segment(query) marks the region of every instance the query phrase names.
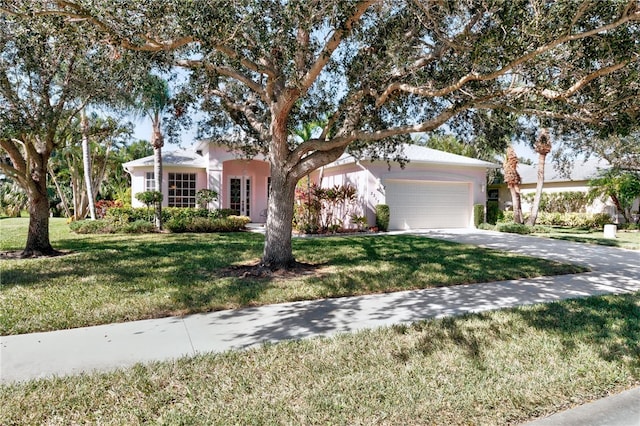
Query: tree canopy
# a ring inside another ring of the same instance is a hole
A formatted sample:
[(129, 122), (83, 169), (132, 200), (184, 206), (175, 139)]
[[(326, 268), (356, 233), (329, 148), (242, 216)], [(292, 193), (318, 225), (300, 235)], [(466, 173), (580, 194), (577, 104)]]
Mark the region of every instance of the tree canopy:
[[(24, 255), (54, 253), (50, 244), (48, 230), (49, 204), (47, 189), (47, 179), (49, 160), (54, 150), (62, 145), (79, 111), (88, 104), (105, 102), (118, 92), (118, 88), (132, 80), (131, 74), (123, 62), (113, 61), (110, 47), (99, 44), (90, 44), (86, 41), (97, 34), (92, 26), (69, 26), (62, 17), (47, 15), (33, 15), (28, 19), (8, 12), (3, 1), (0, 17), (0, 155), (9, 160), (0, 162), (0, 171), (17, 183), (25, 190), (29, 200), (30, 223)], [(124, 70), (129, 76), (128, 80), (123, 78)]]
[[(347, 148), (354, 151), (371, 148), (373, 143), (383, 155), (393, 155), (398, 142), (411, 133), (434, 130), (445, 123), (452, 129), (473, 134), (485, 121), (473, 118), (487, 110), (623, 128), (638, 119), (640, 8), (636, 0), (585, 1), (499, 0), (436, 2), (428, 0), (333, 0), (270, 2), (258, 0), (222, 0), (214, 2), (171, 0), (159, 2), (108, 0), (31, 1), (3, 0), (1, 9), (29, 20), (41, 15), (63, 17), (68, 24), (63, 31), (72, 33), (77, 26), (92, 25), (98, 35), (87, 44), (108, 46), (116, 59), (134, 51), (142, 54), (137, 61), (153, 61), (160, 67), (180, 66), (190, 70), (189, 87), (178, 97), (187, 108), (190, 103), (208, 114), (204, 129), (220, 132), (242, 131), (250, 149), (264, 151), (271, 165), (273, 195), (270, 199), (263, 263), (274, 268), (292, 264), (290, 237), (295, 183), (307, 173), (338, 158)], [(297, 126), (327, 117), (325, 128), (316, 137), (306, 140), (289, 137)]]

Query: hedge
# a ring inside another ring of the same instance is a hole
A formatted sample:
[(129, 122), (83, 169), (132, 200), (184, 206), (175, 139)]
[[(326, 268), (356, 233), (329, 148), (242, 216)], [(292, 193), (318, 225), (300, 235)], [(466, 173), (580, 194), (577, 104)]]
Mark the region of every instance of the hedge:
[(170, 231), (176, 233), (192, 232), (199, 233), (224, 232), (233, 232), (242, 230), (252, 220), (246, 216), (227, 216), (229, 217), (217, 218), (196, 217), (188, 218), (183, 218), (175, 217), (165, 223), (165, 228)]
[(376, 225), (380, 231), (387, 231), (389, 226), (390, 216), (390, 210), (388, 205), (384, 204), (378, 204), (375, 209), (376, 215)]
[[(232, 232), (241, 230), (252, 220), (245, 216), (234, 216), (235, 211), (228, 209), (209, 210), (200, 208), (179, 208), (172, 207), (163, 209), (162, 214), (166, 229), (172, 232)], [(153, 223), (154, 211), (147, 208), (113, 207), (106, 210), (105, 219), (76, 221), (70, 224), (70, 229), (74, 232), (81, 234), (114, 233), (146, 233), (156, 231)]]
[[(606, 224), (611, 223), (611, 218), (608, 214), (604, 213), (591, 214), (587, 213), (553, 213), (539, 212), (536, 223), (536, 225), (540, 225), (587, 229), (601, 229)], [(504, 211), (501, 221), (503, 223), (513, 222), (513, 211)]]
[(473, 209), (474, 207), (474, 224), (477, 229), (479, 225), (485, 222), (485, 206), (482, 204), (474, 204)]

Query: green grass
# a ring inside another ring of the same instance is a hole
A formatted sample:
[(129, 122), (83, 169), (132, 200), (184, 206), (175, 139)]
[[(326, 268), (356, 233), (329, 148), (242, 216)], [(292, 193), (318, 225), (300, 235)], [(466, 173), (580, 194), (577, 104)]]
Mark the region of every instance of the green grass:
[(544, 236), (556, 239), (586, 243), (617, 247), (633, 250), (640, 250), (640, 231), (634, 231), (618, 230), (615, 239), (605, 238), (603, 231), (597, 231), (574, 229), (551, 228), (551, 233), (541, 233), (536, 235)]
[[(314, 274), (294, 277), (278, 276), (259, 278), (220, 277), (220, 270), (231, 265), (257, 261), (262, 252), (263, 236), (255, 233), (213, 234), (78, 235), (71, 234), (63, 220), (53, 220), (51, 227), (52, 244), (58, 249), (74, 252), (62, 257), (19, 260), (0, 260), (2, 274), (0, 334), (7, 335), (68, 328), (291, 301), (365, 294), (577, 272), (583, 268), (496, 251), (414, 236), (350, 237), (294, 239), (294, 253), (299, 261), (320, 265)], [(19, 249), (25, 240), (26, 219), (5, 219), (1, 221), (0, 250)]]
[(232, 352), (137, 366), (115, 372), (36, 381), (0, 387), (0, 399), (4, 424), (131, 424), (416, 424), (516, 424), (568, 408), (640, 384), (640, 292), (630, 295), (597, 297), (423, 322), (337, 336), (263, 346), (248, 351)]

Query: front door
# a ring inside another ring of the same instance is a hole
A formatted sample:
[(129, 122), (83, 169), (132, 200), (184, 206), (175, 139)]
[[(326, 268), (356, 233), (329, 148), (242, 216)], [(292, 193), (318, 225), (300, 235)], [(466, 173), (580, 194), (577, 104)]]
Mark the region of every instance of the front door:
[(238, 215), (250, 216), (251, 210), (250, 202), (251, 198), (251, 181), (249, 177), (231, 177), (229, 181), (229, 189), (230, 203), (229, 207), (231, 210), (235, 210)]

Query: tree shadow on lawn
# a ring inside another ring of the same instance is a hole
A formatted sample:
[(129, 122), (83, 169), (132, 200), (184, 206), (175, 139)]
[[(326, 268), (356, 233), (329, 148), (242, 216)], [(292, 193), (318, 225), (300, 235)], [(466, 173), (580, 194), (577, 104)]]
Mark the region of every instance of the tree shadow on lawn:
[(531, 337), (530, 326), (542, 333), (557, 337), (561, 345), (560, 356), (570, 364), (582, 345), (587, 344), (598, 352), (598, 357), (607, 362), (622, 362), (628, 367), (628, 371), (635, 380), (640, 379), (640, 294), (631, 295), (601, 296), (569, 300), (506, 310), (504, 315), (496, 317), (493, 313), (479, 313), (467, 314), (457, 317), (448, 317), (437, 320), (419, 321), (409, 325), (396, 325), (391, 328), (399, 334), (407, 334), (410, 330), (420, 332), (421, 336), (412, 347), (403, 347), (392, 355), (400, 361), (406, 362), (417, 353), (427, 357), (452, 345), (459, 348), (470, 362), (482, 369), (487, 360), (486, 352), (492, 347), (514, 339), (523, 342), (525, 351), (527, 335)]
[[(221, 276), (221, 271), (235, 264), (247, 265), (256, 262), (261, 253), (264, 237), (257, 234), (188, 234), (115, 236), (71, 238), (57, 242), (58, 247), (76, 253), (62, 258), (20, 262), (3, 272), (3, 287), (12, 286), (82, 285), (88, 287), (98, 284), (115, 289), (122, 297), (111, 291), (112, 297), (128, 300), (129, 296), (153, 297), (155, 293), (167, 295), (168, 299), (154, 301), (159, 316), (176, 315), (288, 301), (378, 293), (480, 282), (541, 275), (540, 265), (549, 265), (547, 261), (528, 259), (480, 248), (414, 236), (353, 237), (306, 239), (294, 239), (294, 254), (302, 261), (313, 265), (298, 275), (291, 276), (275, 274), (263, 277)], [(579, 268), (569, 271), (564, 266), (562, 272), (578, 272)]]
[(640, 294), (594, 297), (570, 300), (560, 303), (553, 303), (536, 306), (530, 309), (515, 310), (528, 324), (537, 329), (552, 333), (560, 337), (564, 353), (569, 354), (577, 350), (576, 340), (586, 340), (597, 343), (601, 347), (599, 356), (606, 361), (612, 361), (627, 357), (632, 368), (636, 370), (636, 375), (640, 378)]
[(57, 279), (66, 278), (70, 284), (77, 282), (88, 276), (95, 276), (97, 281), (105, 285), (129, 286), (133, 282), (140, 279), (150, 284), (161, 281), (180, 286), (195, 281), (209, 280), (213, 277), (211, 271), (229, 265), (229, 259), (236, 260), (256, 257), (263, 242), (260, 237), (243, 235), (239, 243), (237, 237), (227, 234), (187, 235), (181, 234), (168, 237), (107, 235), (99, 239), (95, 237), (64, 239), (57, 242), (58, 248), (72, 252), (68, 255), (55, 258), (28, 259), (18, 263), (7, 262), (3, 272), (3, 286), (20, 286), (38, 285)]
[[(312, 262), (324, 261), (337, 268), (324, 283), (330, 293), (342, 295), (352, 295), (364, 289), (374, 292), (385, 292), (411, 289), (441, 287), (455, 285), (552, 275), (583, 272), (585, 268), (521, 256), (478, 247), (415, 236), (382, 236), (373, 238), (356, 238), (346, 237), (326, 239), (322, 243), (331, 245), (331, 249), (324, 252), (313, 251), (313, 245), (316, 241), (300, 241), (296, 246), (304, 260)], [(321, 253), (325, 253), (331, 257), (323, 257)]]

